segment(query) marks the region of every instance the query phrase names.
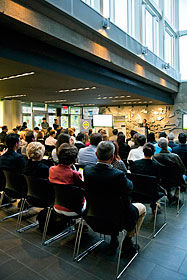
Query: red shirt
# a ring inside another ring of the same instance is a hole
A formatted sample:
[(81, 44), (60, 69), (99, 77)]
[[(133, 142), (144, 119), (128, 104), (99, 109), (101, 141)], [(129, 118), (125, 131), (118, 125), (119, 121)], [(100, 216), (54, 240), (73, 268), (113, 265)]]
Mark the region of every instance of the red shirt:
[[(49, 172), (49, 181), (52, 183), (67, 185), (74, 185), (79, 186), (82, 188), (84, 188), (84, 182), (82, 181), (82, 177), (80, 173), (72, 170), (71, 167), (61, 164), (56, 165), (58, 166), (54, 166), (50, 167)], [(70, 212), (72, 211), (64, 207), (58, 205), (54, 205), (54, 206), (56, 209)], [(76, 183), (75, 180), (74, 180), (76, 177)]]

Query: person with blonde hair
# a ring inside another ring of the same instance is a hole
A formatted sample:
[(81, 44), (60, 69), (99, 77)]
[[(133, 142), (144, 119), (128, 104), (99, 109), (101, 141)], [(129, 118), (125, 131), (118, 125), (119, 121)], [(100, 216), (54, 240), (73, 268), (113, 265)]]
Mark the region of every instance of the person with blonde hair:
[(23, 172), (25, 175), (38, 177), (41, 178), (48, 178), (49, 174), (49, 167), (45, 164), (42, 161), (45, 151), (45, 147), (39, 142), (32, 142), (30, 143), (29, 143), (26, 149), (26, 153), (28, 158), (28, 161), (26, 166)]

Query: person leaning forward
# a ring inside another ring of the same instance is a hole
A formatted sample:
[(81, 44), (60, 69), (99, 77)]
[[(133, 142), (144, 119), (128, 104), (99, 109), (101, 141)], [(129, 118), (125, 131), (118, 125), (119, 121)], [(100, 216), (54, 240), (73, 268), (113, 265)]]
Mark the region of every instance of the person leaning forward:
[[(127, 179), (126, 175), (122, 171), (112, 168), (111, 162), (113, 161), (114, 154), (115, 148), (112, 142), (107, 141), (103, 141), (98, 144), (96, 152), (97, 157), (98, 161), (95, 166), (86, 166), (84, 169), (84, 175), (86, 195), (88, 198), (93, 195), (100, 200), (103, 200), (102, 208), (100, 212), (108, 219), (112, 220), (112, 223), (116, 224), (116, 228), (124, 228), (127, 232), (126, 236), (124, 240), (122, 249), (124, 254), (134, 254), (138, 248), (132, 243), (132, 237), (135, 236), (135, 228), (137, 223), (138, 231), (140, 228), (146, 213), (146, 209), (144, 205), (140, 203), (131, 203), (130, 198), (131, 192), (133, 188), (133, 185), (131, 181)], [(110, 244), (111, 254), (115, 254), (119, 244), (118, 241), (118, 234), (111, 236), (111, 240)], [(119, 203), (120, 200), (123, 203)], [(88, 203), (89, 205), (89, 198)]]

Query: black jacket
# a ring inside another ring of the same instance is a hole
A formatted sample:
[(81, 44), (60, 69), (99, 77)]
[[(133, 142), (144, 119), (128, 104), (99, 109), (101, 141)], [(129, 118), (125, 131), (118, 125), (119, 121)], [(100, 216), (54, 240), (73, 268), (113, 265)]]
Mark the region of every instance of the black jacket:
[(49, 167), (47, 165), (40, 161), (36, 161), (28, 160), (28, 162), (26, 166), (23, 171), (23, 175), (24, 174), (28, 176), (34, 176), (40, 178), (48, 179), (49, 175)]
[(24, 158), (23, 155), (19, 154), (13, 150), (9, 149), (7, 152), (0, 157), (0, 169), (10, 170), (17, 173), (22, 173), (22, 172), (24, 168), (26, 163)]
[(187, 171), (187, 144), (180, 144), (172, 148), (172, 152), (178, 155), (181, 159)]
[(96, 211), (97, 215), (106, 218), (110, 218), (112, 222), (123, 227), (128, 231), (131, 231), (135, 227), (138, 216), (138, 212), (137, 208), (132, 205), (130, 200), (131, 196), (131, 192), (133, 188), (133, 185), (131, 181), (127, 179), (126, 175), (121, 171), (113, 168), (109, 165), (100, 163), (98, 163), (94, 166), (86, 166), (84, 170), (84, 179), (85, 183), (86, 197), (88, 204), (89, 209), (89, 199), (95, 199), (97, 203)]

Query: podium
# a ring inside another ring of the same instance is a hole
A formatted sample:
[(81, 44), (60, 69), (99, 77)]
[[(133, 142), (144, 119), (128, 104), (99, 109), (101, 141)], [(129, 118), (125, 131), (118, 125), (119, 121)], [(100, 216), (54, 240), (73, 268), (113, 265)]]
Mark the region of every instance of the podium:
[(147, 136), (146, 133), (146, 128), (144, 127), (134, 127), (134, 130), (143, 135)]

